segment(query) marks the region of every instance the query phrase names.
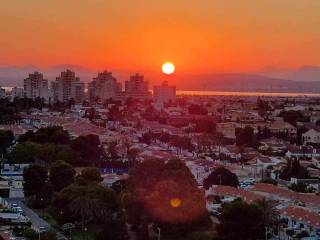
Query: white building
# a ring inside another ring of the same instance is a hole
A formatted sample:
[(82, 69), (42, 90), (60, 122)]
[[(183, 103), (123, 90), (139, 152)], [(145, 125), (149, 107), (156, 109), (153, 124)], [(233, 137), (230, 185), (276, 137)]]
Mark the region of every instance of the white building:
[(164, 81), (161, 86), (154, 86), (153, 93), (154, 99), (158, 102), (166, 102), (170, 100), (174, 100), (176, 97), (176, 87), (174, 86), (169, 86), (167, 81)]
[(118, 83), (117, 80), (114, 76), (113, 77), (111, 72), (105, 71), (97, 74), (99, 75), (95, 78), (93, 80), (88, 86), (89, 97), (91, 101), (97, 99), (97, 97), (100, 101), (104, 101), (107, 99), (113, 98), (119, 96), (122, 91), (122, 85), (119, 81)]
[(306, 132), (302, 134), (302, 138), (303, 144), (312, 143), (316, 143), (314, 144), (320, 143), (320, 131), (319, 131), (315, 129), (311, 129)]
[(76, 77), (74, 72), (70, 70), (66, 70), (65, 72), (61, 72), (60, 76), (55, 79), (57, 80), (51, 83), (51, 88), (54, 102), (66, 102), (72, 99), (73, 99), (75, 103), (81, 103), (84, 99), (84, 83), (80, 81), (81, 80), (77, 77)]
[(25, 79), (24, 80), (24, 93), (25, 97), (33, 99), (40, 98), (46, 100), (44, 101), (49, 101), (49, 97), (48, 80), (43, 78), (43, 74), (42, 74), (38, 72), (34, 72), (33, 74), (29, 74), (29, 77)]

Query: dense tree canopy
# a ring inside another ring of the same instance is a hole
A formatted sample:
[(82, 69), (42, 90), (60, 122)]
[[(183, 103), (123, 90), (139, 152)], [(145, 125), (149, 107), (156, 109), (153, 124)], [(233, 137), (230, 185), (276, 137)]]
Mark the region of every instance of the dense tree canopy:
[(94, 167), (86, 167), (88, 168), (84, 168), (81, 172), (80, 177), (86, 181), (91, 182), (97, 182), (97, 183), (102, 181), (103, 179), (100, 174), (99, 169), (98, 169)]
[(80, 136), (73, 140), (72, 139), (71, 145), (72, 149), (78, 153), (80, 157), (83, 164), (89, 165), (99, 161), (102, 153), (102, 148), (100, 145), (100, 140), (98, 136), (93, 134), (90, 134), (86, 136)]
[(223, 207), (221, 216), (219, 217), (220, 223), (217, 228), (219, 237), (219, 239), (224, 240), (234, 240), (236, 239), (241, 240), (245, 240), (264, 239), (265, 233), (265, 227), (263, 223), (263, 214), (261, 209), (257, 205), (253, 204), (248, 204), (240, 200), (237, 200), (231, 203), (228, 203)]
[(227, 169), (223, 167), (220, 167), (216, 169), (204, 180), (204, 185), (205, 189), (207, 189), (213, 185), (223, 185), (237, 187), (239, 184), (238, 178), (236, 174), (233, 173)]
[(133, 197), (126, 206), (129, 220), (134, 220), (133, 224), (138, 225), (140, 229), (144, 229), (145, 224), (150, 221), (161, 227), (163, 236), (167, 236), (170, 239), (182, 239), (191, 232), (200, 228), (207, 228), (209, 222), (207, 212), (205, 206), (205, 202), (204, 193), (197, 187), (197, 183), (190, 171), (183, 162), (178, 159), (172, 159), (167, 162), (155, 159), (151, 159), (141, 163), (137, 163), (132, 172), (129, 182), (133, 191)]
[(49, 179), (53, 185), (54, 191), (59, 191), (66, 187), (74, 182), (74, 178), (76, 173), (72, 166), (62, 161), (57, 161), (51, 166), (50, 171)]
[(49, 143), (62, 144), (66, 144), (70, 142), (70, 137), (67, 131), (63, 130), (64, 129), (60, 126), (49, 126), (51, 127), (41, 128), (37, 131), (34, 133), (31, 131), (26, 132), (25, 134), (20, 137), (19, 142), (24, 142), (28, 141), (40, 143)]

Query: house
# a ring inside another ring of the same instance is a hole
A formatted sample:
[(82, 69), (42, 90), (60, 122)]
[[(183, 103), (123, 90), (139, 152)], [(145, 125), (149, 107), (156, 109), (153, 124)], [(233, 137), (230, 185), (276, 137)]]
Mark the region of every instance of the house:
[(309, 144), (307, 143), (319, 144), (320, 142), (320, 131), (315, 129), (311, 129), (306, 132), (302, 134), (302, 141), (304, 145)]
[(289, 136), (287, 137), (296, 138), (297, 136), (297, 128), (291, 124), (282, 120), (278, 119), (272, 123), (269, 128), (272, 133), (275, 134), (286, 134)]
[(260, 141), (261, 147), (260, 145), (259, 150), (265, 151), (269, 151), (274, 155), (279, 155), (283, 154), (287, 152), (288, 146), (287, 148), (288, 143), (281, 139), (276, 138), (274, 137), (270, 137), (272, 138), (265, 139)]
[(225, 154), (229, 159), (230, 157), (230, 160), (240, 161), (241, 159), (241, 155), (242, 157), (240, 150), (240, 148), (238, 146), (234, 145), (227, 145), (221, 148), (221, 153)]
[(319, 213), (311, 212), (306, 208), (295, 206), (288, 206), (288, 207), (280, 210), (280, 214), (281, 218), (287, 220), (287, 229), (289, 229), (293, 231), (294, 235), (296, 235), (304, 231), (308, 232), (310, 236), (311, 237), (307, 239), (313, 239), (315, 240), (320, 238), (320, 217)]
[(226, 122), (222, 123), (217, 123), (216, 126), (216, 131), (222, 134), (223, 134), (224, 137), (231, 139), (236, 139), (236, 132), (235, 130), (237, 126), (237, 124), (233, 122)]
[(286, 152), (286, 156), (289, 158), (306, 159), (310, 159), (320, 157), (320, 148), (314, 148), (311, 146), (294, 146), (292, 145), (288, 147), (288, 151)]

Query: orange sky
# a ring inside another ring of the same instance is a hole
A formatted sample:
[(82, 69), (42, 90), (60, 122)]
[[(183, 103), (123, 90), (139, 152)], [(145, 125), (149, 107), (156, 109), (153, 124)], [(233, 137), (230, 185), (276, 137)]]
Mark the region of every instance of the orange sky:
[(269, 65), (281, 67), (297, 67), (301, 65), (320, 65), (320, 0), (160, 0), (33, 0), (11, 0), (1, 2), (0, 15), (0, 65), (22, 65), (31, 64), (44, 67), (59, 64), (71, 63), (93, 68), (103, 68), (130, 71), (160, 71), (161, 63), (167, 60), (174, 62), (179, 72), (249, 71), (259, 69)]

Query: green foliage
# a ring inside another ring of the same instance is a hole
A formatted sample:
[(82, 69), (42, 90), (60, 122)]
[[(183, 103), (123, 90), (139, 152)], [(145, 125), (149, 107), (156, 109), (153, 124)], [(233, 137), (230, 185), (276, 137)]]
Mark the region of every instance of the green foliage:
[(92, 164), (99, 161), (102, 153), (102, 148), (100, 145), (100, 140), (98, 136), (93, 134), (90, 134), (86, 136), (80, 136), (75, 139), (71, 142), (71, 148), (79, 154), (81, 161), (81, 163), (86, 165), (91, 164)]
[(47, 170), (43, 167), (38, 165), (30, 165), (29, 167), (25, 168), (23, 173), (24, 185), (24, 193), (27, 197), (30, 196), (38, 194), (43, 188), (48, 179), (48, 174)]
[(257, 205), (252, 204), (248, 204), (240, 200), (234, 202), (226, 204), (222, 209), (222, 213), (220, 217), (220, 223), (217, 227), (218, 234), (221, 239), (226, 240), (232, 240), (236, 239), (240, 240), (255, 239), (263, 239), (265, 230), (263, 223), (263, 214)]
[(49, 165), (57, 160), (61, 160), (73, 164), (78, 161), (78, 157), (76, 153), (70, 146), (66, 145), (59, 145), (52, 143), (41, 144), (33, 142), (25, 142), (20, 144), (16, 145), (11, 154), (12, 162), (17, 163), (33, 163), (37, 160), (41, 161), (48, 165)]
[(255, 137), (253, 128), (247, 126), (244, 128), (239, 130), (239, 131), (236, 135), (236, 144), (239, 146), (254, 146), (255, 144)]
[(59, 191), (66, 187), (74, 182), (74, 178), (76, 173), (72, 166), (62, 161), (57, 161), (51, 166), (50, 171), (50, 176), (49, 178), (53, 186), (54, 190), (58, 192)]
[(128, 184), (131, 192), (125, 202), (126, 211), (129, 222), (136, 226), (138, 236), (142, 238), (146, 235), (146, 231), (148, 223), (153, 222), (160, 227), (164, 239), (184, 239), (190, 232), (204, 229), (207, 229), (210, 222), (209, 216), (206, 211), (204, 193), (197, 187), (197, 183), (186, 165), (178, 159), (172, 159), (167, 162), (155, 159), (151, 159), (141, 163), (137, 163), (133, 170)]
[(36, 143), (28, 142), (25, 143), (17, 145), (14, 149), (11, 154), (12, 161), (15, 163), (33, 163), (35, 160), (36, 155), (40, 147), (40, 145)]
[(219, 167), (216, 169), (205, 179), (203, 184), (204, 184), (205, 189), (209, 189), (212, 185), (223, 185), (237, 187), (239, 184), (238, 177), (233, 173), (227, 169), (223, 167)]
[(129, 235), (128, 235), (126, 223), (124, 218), (122, 217), (118, 217), (118, 218), (111, 221), (110, 220), (103, 224), (102, 229), (97, 235), (96, 240), (125, 240), (129, 239)]
[(81, 178), (86, 181), (91, 182), (97, 182), (97, 183), (102, 181), (103, 179), (98, 169), (94, 167), (86, 167), (88, 168), (84, 168), (81, 172), (80, 178)]
[(308, 170), (300, 165), (300, 161), (296, 159), (293, 160), (289, 160), (287, 161), (287, 165), (279, 175), (280, 179), (286, 180), (288, 181), (292, 178), (304, 179), (309, 178)]
[(21, 136), (19, 140), (20, 142), (24, 142), (28, 141), (40, 143), (49, 143), (62, 144), (66, 144), (70, 142), (70, 137), (67, 131), (63, 130), (64, 129), (60, 126), (49, 126), (51, 127), (41, 128), (36, 132), (34, 133), (30, 131)]
[(30, 228), (26, 228), (23, 232), (23, 236), (29, 240), (34, 240), (38, 239), (38, 233), (32, 229)]
[(81, 184), (76, 182), (70, 185), (55, 195), (51, 205), (50, 211), (55, 219), (60, 223), (73, 222), (80, 219), (83, 223), (95, 222), (93, 223), (101, 223), (105, 221), (111, 214), (119, 211), (119, 204), (115, 193), (112, 189), (103, 187), (95, 183)]

